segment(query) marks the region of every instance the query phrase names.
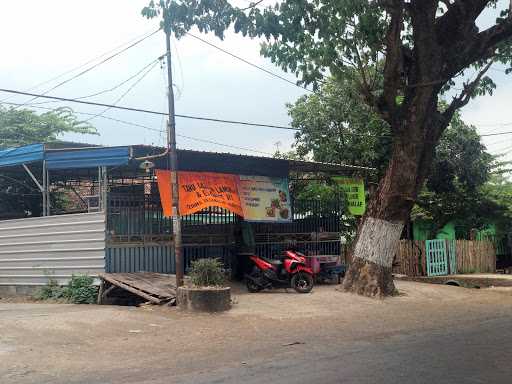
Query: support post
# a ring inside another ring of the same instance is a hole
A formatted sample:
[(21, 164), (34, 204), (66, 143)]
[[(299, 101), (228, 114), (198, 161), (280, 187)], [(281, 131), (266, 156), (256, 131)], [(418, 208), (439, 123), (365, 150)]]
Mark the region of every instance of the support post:
[(51, 211), (50, 192), (50, 180), (49, 171), (46, 166), (45, 172), (46, 176), (46, 216), (51, 216)]
[(46, 175), (47, 177), (46, 166), (46, 162), (47, 161), (43, 160), (42, 175), (43, 183), (42, 200), (42, 204), (43, 216), (47, 216), (47, 182)]
[(171, 38), (171, 26), (168, 17), (169, 10), (167, 8), (164, 12), (164, 28), (166, 36), (166, 48), (168, 84), (168, 109), (169, 113), (168, 126), (168, 146), (171, 176), (172, 204), (172, 212), (173, 234), (174, 251), (176, 271), (176, 284), (178, 288), (183, 285), (183, 277), (184, 273), (183, 266), (181, 221), (179, 210), (178, 166), (175, 125), (175, 111), (173, 85), (172, 77)]
[(108, 167), (105, 166), (101, 167), (102, 187), (100, 199), (101, 199), (101, 209), (105, 211), (107, 210), (107, 203), (108, 183), (107, 172), (107, 168)]

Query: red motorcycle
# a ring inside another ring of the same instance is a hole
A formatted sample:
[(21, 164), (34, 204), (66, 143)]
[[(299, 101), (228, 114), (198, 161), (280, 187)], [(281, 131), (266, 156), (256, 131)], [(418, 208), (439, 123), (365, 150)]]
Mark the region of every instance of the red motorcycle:
[(312, 290), (314, 282), (312, 269), (306, 266), (306, 261), (304, 256), (300, 253), (289, 250), (284, 252), (283, 260), (269, 260), (255, 255), (248, 258), (253, 261), (254, 265), (252, 272), (245, 275), (247, 288), (251, 292), (258, 292), (267, 288), (292, 288), (301, 293), (307, 293)]

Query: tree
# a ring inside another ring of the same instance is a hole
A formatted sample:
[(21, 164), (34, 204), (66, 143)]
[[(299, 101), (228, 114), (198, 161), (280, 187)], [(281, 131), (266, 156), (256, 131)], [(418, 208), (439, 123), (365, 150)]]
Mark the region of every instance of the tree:
[[(147, 17), (154, 17), (164, 11), (164, 28), (180, 37), (195, 25), (203, 32), (212, 31), (221, 38), (228, 27), (233, 26), (236, 32), (251, 36), (263, 36), (267, 40), (261, 52), (280, 66), (297, 74), (303, 83), (318, 85), (327, 74), (337, 75), (353, 69), (360, 73), (359, 91), (367, 104), (389, 124), (393, 141), (389, 164), (358, 231), (352, 263), (344, 280), (345, 290), (369, 296), (383, 296), (395, 293), (391, 272), (392, 262), (404, 224), (408, 218), (432, 163), (435, 147), (455, 112), (467, 104), (472, 97), (494, 90), (495, 85), (486, 74), (493, 63), (511, 64), (512, 12), (501, 1), (489, 0), (286, 0), (260, 10), (260, 0), (243, 9), (232, 6), (227, 0), (152, 0), (142, 13)], [(455, 95), (446, 108), (439, 109), (440, 95), (449, 90), (456, 91), (453, 86), (467, 71), (474, 72), (474, 77), (464, 82), (461, 91)], [(481, 31), (476, 24), (477, 19), (488, 7), (498, 7), (499, 14), (495, 23)], [(377, 72), (383, 76), (382, 87), (378, 87)]]
[(450, 221), (455, 221), (457, 225), (464, 233), (468, 233), (472, 229), (478, 229), (502, 216), (505, 207), (497, 203), (487, 196), (483, 189), (489, 181), (493, 172), (500, 169), (495, 157), (487, 152), (485, 147), (481, 142), (475, 127), (469, 126), (462, 121), (458, 113), (455, 113), (450, 125), (444, 132), (437, 147), (431, 171), (427, 179), (425, 186), (421, 191), (411, 214), (413, 219), (424, 218), (430, 219), (433, 223), (432, 232), (435, 233)]
[[(0, 105), (0, 149), (38, 143), (49, 143), (59, 141), (60, 136), (66, 133), (97, 134), (95, 128), (89, 124), (78, 120), (70, 108), (60, 108), (42, 114), (38, 114), (31, 110), (27, 109), (5, 108)], [(5, 218), (23, 217), (27, 215), (40, 216), (42, 208), (40, 192), (26, 173), (22, 172), (14, 174), (0, 171), (0, 217)]]
[(388, 124), (366, 105), (357, 91), (357, 83), (352, 77), (334, 78), (330, 77), (319, 88), (315, 94), (301, 96), (294, 104), (287, 104), (288, 112), (292, 120), (291, 125), (299, 130), (295, 136), (294, 152), (302, 159), (309, 158), (322, 162), (353, 165), (378, 168), (378, 179), (385, 172), (390, 154), (391, 137)]
[[(360, 96), (354, 89), (357, 84), (352, 77), (343, 79), (330, 78), (319, 88), (317, 93), (301, 97), (293, 104), (288, 105), (289, 114), (292, 118), (292, 126), (301, 129), (296, 134), (294, 153), (302, 159), (311, 158), (316, 161), (377, 167), (379, 178), (383, 176), (387, 166), (391, 152), (389, 129), (387, 123), (363, 103)], [(411, 216), (414, 220), (423, 219), (432, 222), (432, 233), (435, 233), (450, 221), (456, 221), (458, 227), (467, 233), (474, 228), (479, 228), (503, 216), (503, 206), (492, 201), (482, 189), (489, 179), (493, 170), (498, 166), (493, 156), (486, 152), (475, 127), (469, 126), (462, 121), (459, 114), (455, 113), (450, 124), (441, 137), (433, 162), (432, 169), (413, 209)], [(324, 188), (329, 188), (329, 184), (324, 184)]]
[(37, 143), (46, 143), (58, 141), (60, 135), (67, 133), (98, 134), (93, 126), (78, 119), (70, 108), (59, 108), (42, 114), (38, 114), (31, 110), (27, 109), (6, 108), (0, 105), (0, 148), (5, 148)]

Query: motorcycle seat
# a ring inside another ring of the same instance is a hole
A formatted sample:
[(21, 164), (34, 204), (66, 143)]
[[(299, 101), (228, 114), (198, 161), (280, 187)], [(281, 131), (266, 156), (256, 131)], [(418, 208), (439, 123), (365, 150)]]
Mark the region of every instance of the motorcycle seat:
[(267, 259), (262, 257), (260, 258), (267, 262), (273, 265), (278, 266), (282, 265), (284, 263), (280, 260), (272, 259)]

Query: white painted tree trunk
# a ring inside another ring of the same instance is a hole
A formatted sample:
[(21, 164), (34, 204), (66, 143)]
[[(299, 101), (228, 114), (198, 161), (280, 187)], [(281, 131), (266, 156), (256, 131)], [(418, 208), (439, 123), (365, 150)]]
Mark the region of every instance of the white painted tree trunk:
[(391, 268), (392, 264), (404, 225), (403, 223), (393, 223), (380, 219), (369, 217), (365, 219), (360, 232), (359, 237), (354, 250), (353, 257), (375, 264), (381, 267)]
[(354, 292), (362, 295), (374, 297), (377, 296), (381, 297), (392, 295), (396, 292), (392, 276), (392, 264), (404, 225), (403, 223), (394, 223), (381, 219), (371, 217), (367, 217), (362, 224), (353, 253), (351, 264), (343, 283), (343, 288), (347, 291)]

